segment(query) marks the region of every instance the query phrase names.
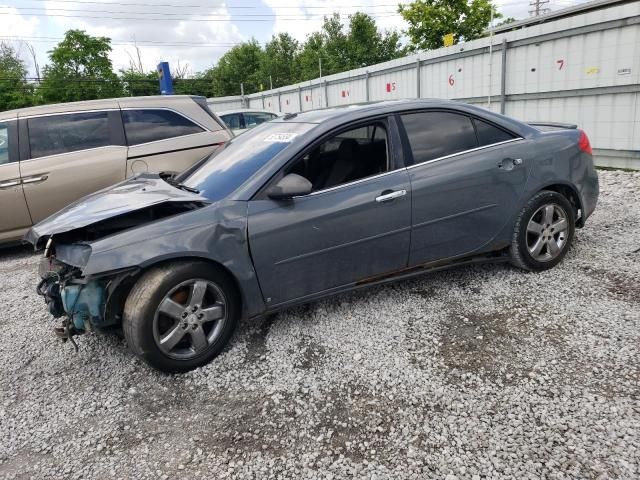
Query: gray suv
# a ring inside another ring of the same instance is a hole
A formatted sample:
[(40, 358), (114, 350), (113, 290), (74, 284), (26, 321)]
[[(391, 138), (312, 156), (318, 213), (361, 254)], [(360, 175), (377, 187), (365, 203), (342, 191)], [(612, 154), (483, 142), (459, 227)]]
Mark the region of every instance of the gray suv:
[(203, 97), (179, 96), (156, 96), (100, 100), (42, 106), (4, 112), (0, 113), (0, 205), (12, 207), (0, 209), (0, 243), (19, 241), (29, 227), (83, 196), (114, 184), (137, 173), (146, 172), (181, 172), (212, 152), (233, 135), (209, 109)]

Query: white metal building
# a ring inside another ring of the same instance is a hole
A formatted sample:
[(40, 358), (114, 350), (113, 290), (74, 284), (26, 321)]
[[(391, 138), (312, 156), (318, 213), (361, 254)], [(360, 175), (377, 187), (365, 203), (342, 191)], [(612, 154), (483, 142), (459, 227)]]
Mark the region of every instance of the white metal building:
[(392, 61), (243, 97), (227, 97), (208, 99), (215, 111), (244, 106), (286, 112), (293, 112), (361, 102), (401, 98), (430, 97), (454, 99), (476, 104), (524, 120), (539, 120), (576, 123), (589, 134), (598, 165), (640, 169), (640, 1), (599, 0), (496, 28), (491, 36), (441, 49), (423, 52)]

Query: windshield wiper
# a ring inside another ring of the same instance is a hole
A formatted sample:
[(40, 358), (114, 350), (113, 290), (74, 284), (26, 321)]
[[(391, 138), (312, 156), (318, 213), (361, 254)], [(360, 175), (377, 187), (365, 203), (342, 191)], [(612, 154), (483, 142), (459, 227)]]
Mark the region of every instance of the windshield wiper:
[(176, 181), (175, 180), (175, 176), (173, 175), (163, 175), (164, 171), (160, 175), (162, 179), (168, 183), (169, 184), (175, 187), (192, 193), (199, 194), (200, 192), (198, 189), (185, 185)]

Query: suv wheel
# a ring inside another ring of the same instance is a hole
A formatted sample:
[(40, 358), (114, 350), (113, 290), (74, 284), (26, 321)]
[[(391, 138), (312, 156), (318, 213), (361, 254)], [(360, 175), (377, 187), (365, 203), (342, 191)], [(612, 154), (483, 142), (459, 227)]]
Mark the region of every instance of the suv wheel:
[(184, 372), (206, 364), (219, 354), (228, 342), (238, 322), (240, 311), (239, 299), (233, 284), (224, 273), (203, 262), (182, 262), (155, 267), (145, 273), (133, 287), (125, 303), (123, 319), (123, 331), (130, 349), (153, 367), (168, 373)]
[(556, 192), (543, 190), (530, 199), (521, 211), (515, 225), (510, 250), (512, 263), (517, 267), (532, 271), (542, 271), (551, 268), (559, 263), (565, 256), (573, 239), (575, 228), (575, 214), (572, 206), (564, 196)]

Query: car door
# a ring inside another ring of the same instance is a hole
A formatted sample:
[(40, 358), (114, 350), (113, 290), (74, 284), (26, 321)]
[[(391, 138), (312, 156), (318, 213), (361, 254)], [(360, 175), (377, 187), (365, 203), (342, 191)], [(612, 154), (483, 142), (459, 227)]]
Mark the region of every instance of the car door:
[(0, 120), (0, 242), (19, 240), (31, 225), (31, 220), (21, 184), (18, 157), (17, 121), (14, 114), (12, 119), (7, 118)]
[(411, 181), (413, 213), (410, 256), (409, 265), (413, 266), (474, 252), (488, 245), (519, 207), (528, 173), (526, 159), (516, 158), (516, 143), (523, 141), (515, 135), (485, 121), (455, 112), (443, 111), (427, 111), (400, 115), (414, 162), (408, 169)]
[(268, 307), (275, 307), (347, 285), (369, 280), (373, 277), (406, 268), (410, 236), (410, 192), (408, 172), (400, 166), (396, 153), (400, 143), (391, 141), (387, 121), (378, 121), (342, 131), (314, 145), (288, 165), (272, 182), (289, 173), (296, 173), (308, 179), (314, 185), (312, 194), (287, 200), (271, 200), (264, 192), (249, 202), (248, 223), (249, 245), (261, 288)]
[(110, 110), (85, 111), (20, 118), (20, 145), (21, 153), (20, 170), (24, 193), (33, 222), (36, 223), (76, 200), (88, 194), (121, 181), (125, 178), (126, 156), (127, 152), (117, 109)]
[[(127, 177), (142, 172), (159, 172), (163, 171), (182, 172), (199, 160), (211, 153), (220, 145), (228, 139), (228, 133), (220, 126), (216, 125), (219, 130), (211, 131), (203, 125), (175, 110), (168, 108), (142, 107), (127, 107), (122, 109), (122, 118), (129, 148), (127, 164)], [(199, 108), (194, 102), (195, 108)]]

